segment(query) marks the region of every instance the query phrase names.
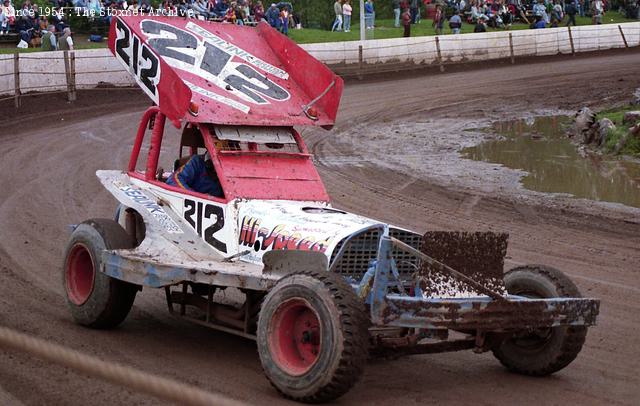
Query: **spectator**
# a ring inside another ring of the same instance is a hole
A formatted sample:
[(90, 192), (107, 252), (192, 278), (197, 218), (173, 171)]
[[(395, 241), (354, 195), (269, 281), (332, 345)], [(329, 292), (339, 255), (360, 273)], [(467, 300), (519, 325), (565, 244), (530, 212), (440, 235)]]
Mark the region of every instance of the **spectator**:
[(352, 7), (350, 4), (350, 0), (345, 0), (343, 6), (344, 31), (346, 32), (350, 32), (351, 24), (352, 11)]
[(459, 11), (459, 13), (463, 13), (465, 12), (466, 4), (465, 0), (460, 0), (457, 4), (455, 9)]
[(139, 6), (140, 10), (145, 13), (149, 13), (152, 9), (152, 7), (150, 1), (151, 0), (141, 0)]
[[(249, 4), (249, 0), (240, 0), (238, 4), (241, 8), (244, 22), (248, 22), (252, 21), (251, 9)], [(200, 0), (203, 1), (205, 0)]]
[(513, 14), (511, 11), (507, 6), (504, 1), (505, 0), (501, 0), (501, 5), (500, 3), (499, 11), (498, 20), (501, 20), (503, 25), (505, 29), (509, 29), (511, 26), (514, 18), (515, 12), (515, 7)]
[(444, 22), (446, 18), (441, 5), (437, 3), (436, 7), (436, 11), (433, 20), (432, 26), (435, 27), (435, 31), (436, 35), (442, 35), (442, 33)]
[(192, 4), (192, 8), (195, 12), (197, 14), (201, 15), (204, 19), (208, 20), (211, 16), (208, 10), (207, 3), (203, 0), (194, 0)]
[(536, 20), (532, 28), (537, 29), (542, 29), (546, 28), (546, 23), (543, 17), (539, 15), (537, 17), (536, 15)]
[(59, 9), (58, 11), (53, 13), (52, 19), (56, 29), (56, 32), (63, 32), (64, 29), (66, 25), (64, 19), (64, 13), (63, 9)]
[(456, 11), (455, 9), (454, 14), (450, 19), (449, 22), (449, 26), (452, 31), (452, 34), (460, 34), (460, 33), (462, 26), (462, 20), (457, 9)]
[(255, 5), (253, 11), (254, 17), (254, 21), (259, 22), (264, 20), (265, 18), (265, 14), (263, 5), (261, 1), (258, 1)]
[(375, 14), (374, 5), (372, 0), (367, 0), (365, 4), (365, 13), (366, 29), (374, 29), (375, 23)]
[(486, 22), (487, 17), (484, 15), (480, 15), (474, 28), (474, 33), (482, 32), (486, 32), (487, 31)]
[(58, 46), (58, 50), (63, 50), (61, 51), (68, 50), (74, 50), (74, 45), (73, 40), (71, 34), (71, 30), (69, 27), (65, 27), (67, 28), (64, 28), (63, 34), (59, 41)]
[(411, 23), (412, 20), (409, 8), (405, 6), (405, 7), (402, 14), (402, 24), (404, 28), (404, 32), (403, 37), (410, 37)]
[(412, 24), (416, 24), (418, 21), (418, 16), (419, 0), (411, 0), (410, 3), (410, 9), (412, 20)]
[(44, 51), (55, 51), (57, 48), (57, 42), (55, 34), (55, 28), (53, 25), (49, 25), (45, 31), (44, 29), (41, 41), (41, 49)]
[(605, 13), (604, 10), (604, 6), (602, 0), (594, 0), (591, 2), (592, 22), (593, 24), (597, 24), (598, 25), (602, 24), (602, 18)]
[(246, 20), (247, 20), (247, 16), (245, 14), (243, 6), (238, 2), (232, 2), (230, 8), (233, 8), (236, 18), (236, 22), (234, 22), (238, 25), (244, 25)]
[(7, 15), (5, 13), (5, 9), (4, 7), (0, 7), (0, 35), (3, 35), (8, 34), (9, 28), (9, 19)]
[(31, 21), (28, 16), (24, 15), (19, 17), (16, 23), (16, 31), (19, 33), (21, 40), (28, 44), (31, 40), (33, 35), (34, 27)]
[(298, 9), (297, 13), (292, 10), (290, 12), (290, 17), (292, 22), (296, 29), (301, 29), (302, 27), (302, 22), (301, 24), (302, 18), (302, 13), (300, 9)]
[(232, 24), (236, 24), (237, 20), (235, 4), (231, 2), (231, 6), (227, 8), (227, 10), (223, 19), (224, 22), (227, 22)]
[(336, 0), (334, 4), (334, 8), (335, 18), (331, 31), (342, 31), (343, 19), (343, 9), (340, 0)]
[(283, 34), (288, 36), (289, 16), (289, 6), (286, 5), (281, 9), (280, 14), (280, 23), (281, 31)]
[(99, 15), (102, 8), (102, 5), (101, 5), (99, 0), (89, 0), (87, 4), (90, 13), (93, 13)]
[(564, 17), (564, 14), (563, 9), (559, 2), (559, 0), (554, 0), (554, 5), (551, 12), (551, 18), (552, 24), (551, 26), (555, 28), (556, 27), (561, 23)]
[[(545, 23), (549, 23), (549, 17), (546, 11), (546, 7), (544, 3), (544, 0), (538, 0), (538, 2), (534, 4), (532, 11), (535, 17), (541, 16)], [(538, 20), (536, 17), (536, 22), (536, 24)]]
[(576, 26), (576, 22), (575, 17), (577, 13), (576, 3), (575, 1), (571, 1), (567, 6), (566, 4), (566, 13), (568, 16), (568, 20), (566, 26), (570, 26), (571, 25)]
[(477, 2), (473, 2), (471, 8), (471, 15), (472, 21), (476, 22), (477, 24), (481, 18), (486, 20), (487, 19), (488, 19), (483, 10), (478, 4)]
[(401, 11), (400, 0), (392, 0), (392, 5), (394, 13), (394, 27), (399, 28), (400, 26), (400, 19)]
[(279, 15), (280, 13), (275, 3), (272, 3), (266, 14), (266, 18), (268, 22), (272, 27), (278, 29), (276, 30), (280, 30), (279, 24), (280, 22)]
[(74, 12), (77, 14), (84, 14), (87, 9), (87, 1), (85, 0), (74, 0)]
[(8, 28), (15, 24), (16, 18), (16, 16), (15, 9), (11, 3), (10, 0), (6, 0), (4, 1), (4, 5), (2, 8), (5, 16), (7, 20), (7, 28)]
[(221, 18), (225, 17), (229, 7), (227, 0), (217, 0), (216, 4), (214, 8), (213, 14), (219, 18)]

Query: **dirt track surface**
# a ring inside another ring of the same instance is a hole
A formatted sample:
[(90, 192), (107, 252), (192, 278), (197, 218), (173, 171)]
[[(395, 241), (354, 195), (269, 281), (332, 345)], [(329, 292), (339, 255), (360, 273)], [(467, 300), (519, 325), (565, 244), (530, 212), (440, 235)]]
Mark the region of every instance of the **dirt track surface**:
[[(633, 209), (612, 211), (588, 205), (521, 201), (518, 196), (455, 185), (442, 186), (437, 180), (392, 170), (363, 160), (351, 140), (368, 127), (399, 120), (410, 121), (426, 117), (478, 119), (511, 118), (536, 110), (553, 110), (608, 105), (628, 97), (640, 83), (640, 53), (629, 54), (404, 78), (379, 82), (347, 84), (338, 123), (334, 131), (308, 130), (303, 134), (315, 155), (323, 178), (336, 206), (420, 231), (427, 229), (499, 230), (511, 233), (508, 264), (542, 263), (560, 268), (572, 277), (585, 295), (603, 299), (599, 325), (589, 331), (585, 348), (573, 364), (549, 378), (530, 378), (507, 373), (490, 354), (477, 355), (469, 352), (419, 356), (370, 363), (362, 381), (338, 403), (343, 404), (573, 404), (636, 404), (640, 395), (639, 353), (640, 343), (640, 216)], [(254, 404), (284, 404), (263, 376), (254, 343), (169, 317), (162, 292), (148, 289), (138, 295), (133, 310), (121, 328), (111, 331), (94, 331), (74, 325), (64, 302), (60, 270), (67, 235), (66, 226), (93, 217), (112, 217), (115, 203), (94, 177), (95, 169), (125, 168), (141, 111), (149, 103), (135, 92), (120, 91), (101, 107), (91, 104), (100, 99), (94, 95), (71, 107), (55, 98), (64, 111), (41, 118), (23, 115), (12, 127), (17, 132), (0, 134), (0, 323), (105, 359), (171, 377)], [(0, 352), (0, 403), (71, 405), (102, 404), (160, 404), (155, 400), (22, 354)], [(14, 109), (4, 107), (2, 117), (12, 117)], [(398, 142), (412, 142), (400, 133)], [(32, 99), (36, 110), (43, 105)]]

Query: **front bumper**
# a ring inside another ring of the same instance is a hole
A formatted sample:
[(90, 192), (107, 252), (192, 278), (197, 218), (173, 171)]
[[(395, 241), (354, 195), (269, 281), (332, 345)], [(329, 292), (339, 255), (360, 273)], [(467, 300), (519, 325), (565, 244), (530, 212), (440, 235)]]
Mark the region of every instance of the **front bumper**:
[(370, 301), (371, 319), (374, 325), (429, 329), (504, 331), (563, 326), (588, 326), (595, 325), (600, 303), (598, 299), (584, 298), (563, 298), (533, 299), (517, 296), (508, 296), (493, 298), (486, 296), (462, 298), (426, 298), (421, 295), (410, 296), (405, 294), (390, 293), (389, 289), (393, 263), (392, 253), (393, 243), (389, 237), (383, 236), (380, 241)]

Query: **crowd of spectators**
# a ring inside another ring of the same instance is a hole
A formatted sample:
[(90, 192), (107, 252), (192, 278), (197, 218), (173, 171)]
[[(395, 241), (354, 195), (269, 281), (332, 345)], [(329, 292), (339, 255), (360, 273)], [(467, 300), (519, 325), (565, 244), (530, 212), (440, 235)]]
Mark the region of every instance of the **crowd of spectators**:
[[(224, 22), (241, 25), (254, 25), (261, 21), (266, 21), (273, 27), (287, 36), (290, 27), (301, 27), (300, 16), (296, 14), (290, 2), (281, 2), (265, 5), (259, 0), (163, 0), (154, 8), (150, 0), (51, 0), (51, 6), (46, 8), (46, 16), (41, 7), (26, 0), (19, 6), (13, 0), (0, 0), (0, 38), (8, 35), (19, 36), (19, 46), (40, 46), (46, 49), (73, 49), (73, 41), (68, 19), (69, 14), (88, 17), (108, 25), (114, 16), (123, 12), (175, 16)], [(409, 36), (411, 25), (420, 23), (422, 11), (431, 9), (432, 25), (436, 34), (442, 35), (446, 26), (455, 34), (460, 33), (464, 24), (472, 24), (476, 33), (486, 31), (488, 27), (508, 29), (516, 20), (520, 20), (535, 28), (557, 27), (562, 24), (576, 25), (576, 16), (591, 15), (593, 24), (601, 24), (605, 13), (609, 9), (608, 0), (389, 0), (393, 9), (395, 27), (404, 26), (404, 36)], [(333, 6), (334, 20), (332, 31), (350, 31), (354, 0), (335, 0)], [(374, 29), (376, 16), (374, 0), (367, 0), (364, 4), (365, 25), (367, 29)], [(640, 0), (623, 0), (623, 10), (628, 18), (638, 18)]]
[(241, 25), (254, 25), (261, 21), (266, 21), (273, 27), (286, 35), (290, 27), (300, 26), (300, 17), (293, 12), (293, 5), (289, 2), (270, 3), (266, 8), (261, 1), (245, 0), (163, 0), (155, 9), (149, 0), (52, 0), (51, 5), (44, 9), (28, 0), (18, 6), (11, 0), (0, 0), (0, 39), (6, 36), (13, 37), (17, 36), (19, 40), (18, 47), (39, 46), (47, 50), (60, 50), (73, 49), (73, 41), (69, 21), (70, 15), (90, 18), (94, 21), (110, 24), (112, 17), (124, 12), (131, 13), (176, 16), (231, 23)]
[[(452, 19), (456, 12), (467, 24), (474, 24), (474, 31), (483, 31), (488, 27), (508, 29), (512, 24), (518, 20), (530, 25), (530, 28), (540, 28), (576, 25), (576, 16), (590, 16), (593, 24), (602, 24), (604, 15), (610, 7), (608, 0), (449, 0), (436, 5), (449, 10)], [(627, 18), (640, 18), (637, 14), (637, 0), (626, 0), (619, 5)]]
[[(431, 9), (432, 25), (436, 34), (442, 35), (447, 24), (453, 34), (460, 34), (463, 23), (474, 25), (474, 32), (485, 32), (488, 27), (509, 29), (513, 23), (519, 20), (533, 28), (540, 28), (576, 25), (576, 16), (592, 16), (592, 24), (601, 24), (604, 16), (610, 6), (607, 0), (384, 0), (390, 2), (393, 10), (395, 27), (404, 27), (404, 36), (410, 36), (411, 25), (420, 23), (422, 12)], [(333, 8), (335, 18), (332, 31), (340, 31), (344, 23), (347, 32), (346, 24), (347, 18), (350, 26), (352, 9), (350, 0), (335, 0)], [(639, 0), (624, 0), (618, 5), (626, 18), (640, 18)], [(375, 21), (375, 14), (373, 0), (366, 0), (365, 5), (365, 24), (368, 29), (373, 29)]]
[(111, 18), (124, 10), (128, 12), (158, 15), (175, 16), (205, 20), (231, 23), (239, 25), (254, 25), (261, 21), (265, 21), (287, 35), (289, 27), (299, 24), (299, 17), (293, 13), (293, 5), (289, 2), (279, 2), (265, 5), (262, 1), (244, 0), (163, 0), (155, 9), (149, 0), (104, 0), (75, 0), (74, 8), (82, 14), (93, 14), (103, 16), (109, 23)]
[[(351, 27), (351, 20), (353, 9), (352, 0), (334, 0), (333, 9), (335, 16), (334, 22), (331, 29), (333, 31), (343, 31), (344, 26), (344, 32), (349, 32)], [(366, 0), (364, 4), (365, 25), (366, 29), (373, 29), (375, 24), (375, 9), (373, 0)]]
[(45, 50), (73, 50), (74, 46), (71, 31), (62, 14), (57, 9), (51, 8), (52, 12), (47, 15), (41, 15), (42, 9), (36, 4), (32, 4), (30, 0), (26, 0), (18, 7), (13, 4), (12, 0), (3, 0), (0, 10), (0, 36), (7, 36), (11, 34), (18, 35), (20, 43), (17, 46), (26, 48), (28, 44), (41, 46)]
[[(440, 3), (435, 7), (451, 10), (451, 18), (454, 18), (453, 27), (449, 18), (451, 29), (459, 32), (461, 21), (474, 25), (474, 32), (485, 31), (488, 27), (509, 29), (516, 20), (529, 24), (531, 28), (557, 27), (562, 24), (571, 25), (576, 25), (575, 15), (592, 15), (592, 24), (601, 24), (607, 6), (607, 0), (451, 0), (445, 3)], [(458, 17), (462, 17), (459, 23)]]

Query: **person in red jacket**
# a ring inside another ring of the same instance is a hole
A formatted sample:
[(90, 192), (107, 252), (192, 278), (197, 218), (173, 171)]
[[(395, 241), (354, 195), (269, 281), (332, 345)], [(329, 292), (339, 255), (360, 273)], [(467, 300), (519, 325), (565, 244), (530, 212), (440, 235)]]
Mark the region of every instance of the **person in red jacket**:
[(401, 17), (403, 28), (404, 26), (404, 37), (410, 37), (411, 24), (412, 20), (411, 14), (409, 8), (405, 6)]

